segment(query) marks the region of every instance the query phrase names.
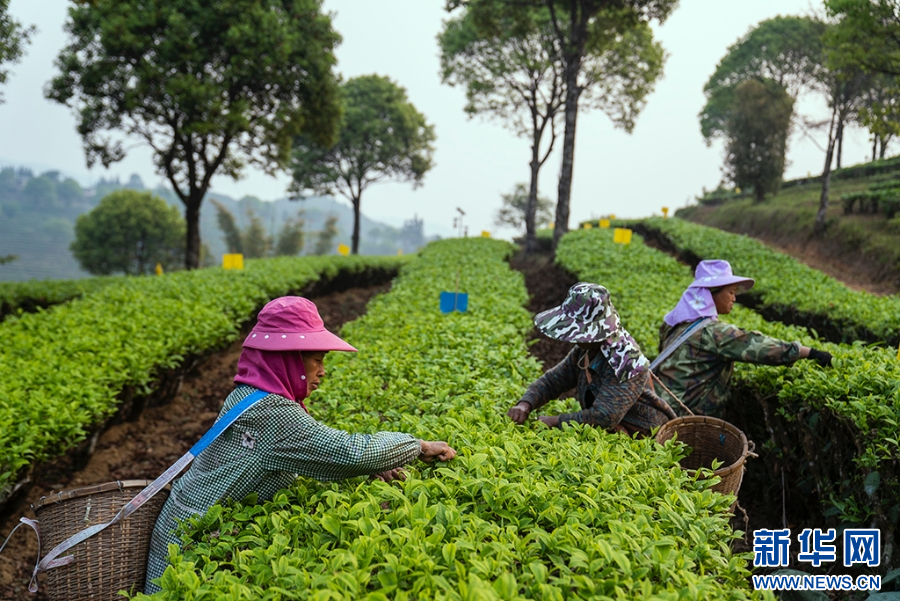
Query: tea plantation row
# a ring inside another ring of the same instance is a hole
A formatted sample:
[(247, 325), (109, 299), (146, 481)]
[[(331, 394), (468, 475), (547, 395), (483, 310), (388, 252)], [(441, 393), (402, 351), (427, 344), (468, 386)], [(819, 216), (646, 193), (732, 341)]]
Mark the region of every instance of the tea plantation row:
[[(187, 529), (183, 553), (171, 546), (173, 564), (161, 578), (163, 590), (151, 597), (158, 600), (417, 599), (487, 600), (502, 599), (735, 599), (772, 597), (750, 591), (746, 555), (733, 556), (728, 547), (734, 535), (726, 513), (732, 499), (706, 490), (708, 484), (693, 481), (676, 465), (684, 450), (679, 444), (660, 445), (581, 426), (552, 431), (533, 419), (517, 427), (504, 414), (541, 371), (524, 344), (531, 322), (522, 275), (510, 270), (505, 260), (513, 247), (492, 239), (464, 239), (433, 243), (405, 268), (389, 294), (371, 301), (366, 316), (345, 326), (342, 335), (361, 350), (358, 354), (329, 354), (327, 378), (308, 404), (313, 415), (327, 424), (353, 431), (403, 430), (425, 439), (447, 440), (460, 454), (448, 464), (411, 466), (406, 482), (390, 484), (361, 478), (326, 484), (303, 478), (268, 502), (256, 504), (253, 499), (216, 506)], [(438, 292), (454, 289), (457, 271), (470, 298), (468, 313), (440, 314)], [(561, 411), (562, 401), (546, 410)]]
[(53, 280), (14, 282), (0, 282), (0, 320), (21, 310), (28, 312), (66, 302), (86, 295), (122, 280), (120, 276), (97, 277), (74, 280)]
[(834, 279), (801, 263), (789, 256), (771, 249), (755, 239), (678, 219), (653, 218), (640, 221), (640, 226), (660, 236), (679, 252), (700, 259), (724, 259), (729, 261), (736, 273), (755, 278), (757, 283), (748, 295), (753, 304), (764, 314), (817, 328), (822, 336), (836, 342), (857, 340), (884, 341), (895, 347), (900, 341), (900, 296), (876, 296), (866, 292), (853, 291)]
[(342, 271), (361, 272), (372, 267), (396, 270), (405, 260), (395, 257), (342, 258), (338, 257), (249, 261), (244, 271), (227, 271), (216, 268), (149, 278), (123, 278), (82, 298), (43, 312), (8, 317), (0, 326), (0, 373), (5, 374), (0, 384), (0, 505), (8, 497), (16, 483), (33, 464), (60, 455), (84, 438), (90, 430), (118, 409), (120, 392), (128, 386), (140, 393), (150, 392), (160, 371), (180, 366), (185, 357), (213, 350), (236, 338), (240, 326), (271, 298), (301, 289), (306, 285)]
[[(766, 443), (761, 456), (771, 463), (779, 463), (791, 476), (790, 481), (807, 495), (819, 497), (825, 515), (847, 523), (864, 524), (882, 528), (886, 550), (896, 535), (900, 501), (899, 470), (895, 459), (900, 451), (897, 430), (900, 419), (900, 364), (893, 349), (829, 343), (812, 337), (805, 329), (765, 321), (757, 314), (738, 305), (724, 320), (786, 340), (795, 340), (833, 353), (834, 366), (825, 370), (812, 361), (799, 361), (792, 366), (777, 367), (737, 364), (735, 372), (735, 405), (746, 406), (750, 400), (756, 401), (757, 443)], [(651, 358), (658, 353), (658, 329), (663, 316), (674, 306), (693, 278), (689, 267), (646, 245), (638, 235), (630, 245), (613, 244), (610, 230), (578, 230), (561, 239), (556, 261), (581, 279), (607, 285), (624, 324)], [(757, 278), (757, 286), (767, 285), (783, 294), (779, 283), (792, 276), (765, 268), (761, 262), (736, 267), (736, 272)], [(829, 297), (834, 287), (821, 276), (815, 276), (822, 283), (814, 295), (820, 303), (840, 309), (847, 296), (842, 290)], [(734, 258), (704, 253), (707, 258)], [(790, 264), (778, 258), (775, 265)]]

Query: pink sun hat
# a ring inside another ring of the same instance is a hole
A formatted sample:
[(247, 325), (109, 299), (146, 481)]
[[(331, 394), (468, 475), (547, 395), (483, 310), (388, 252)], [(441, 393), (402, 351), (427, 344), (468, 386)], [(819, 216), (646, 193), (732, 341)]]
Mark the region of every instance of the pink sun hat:
[(726, 286), (732, 284), (741, 284), (741, 291), (745, 292), (753, 287), (755, 283), (754, 279), (734, 275), (730, 263), (724, 260), (702, 260), (698, 265), (695, 271), (695, 281), (689, 286), (696, 288), (717, 288)]
[(326, 329), (314, 303), (304, 297), (286, 296), (271, 300), (259, 313), (257, 323), (243, 343), (244, 347), (267, 351), (341, 351), (356, 352), (356, 349)]

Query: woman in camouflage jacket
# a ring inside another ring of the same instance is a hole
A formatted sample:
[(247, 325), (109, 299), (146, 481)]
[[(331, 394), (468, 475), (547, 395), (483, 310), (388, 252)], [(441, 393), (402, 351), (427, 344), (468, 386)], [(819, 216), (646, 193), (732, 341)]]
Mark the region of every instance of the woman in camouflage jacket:
[(691, 332), (653, 371), (659, 380), (656, 385), (657, 393), (666, 400), (680, 413), (685, 414), (670, 392), (675, 395), (696, 414), (720, 416), (723, 405), (729, 397), (729, 386), (735, 361), (771, 365), (789, 365), (800, 359), (812, 359), (824, 366), (830, 365), (832, 358), (829, 353), (803, 346), (798, 342), (787, 342), (718, 321), (718, 315), (730, 314), (738, 293), (748, 291), (755, 283), (753, 279), (734, 275), (729, 262), (722, 260), (706, 260), (699, 263), (695, 272), (695, 280), (687, 289), (673, 311), (667, 314), (660, 328), (659, 347), (661, 355), (685, 333)]
[(607, 289), (596, 284), (578, 283), (572, 287), (562, 305), (539, 314), (534, 319), (536, 327), (548, 337), (576, 344), (562, 362), (548, 371), (528, 388), (522, 399), (506, 413), (515, 423), (522, 424), (531, 412), (538, 409), (564, 392), (574, 389), (581, 411), (559, 415), (539, 416), (538, 420), (551, 427), (559, 427), (562, 423), (574, 422), (598, 426), (608, 430), (645, 436), (654, 428), (676, 416), (670, 407), (656, 395), (650, 382), (649, 363), (632, 337), (621, 325)]

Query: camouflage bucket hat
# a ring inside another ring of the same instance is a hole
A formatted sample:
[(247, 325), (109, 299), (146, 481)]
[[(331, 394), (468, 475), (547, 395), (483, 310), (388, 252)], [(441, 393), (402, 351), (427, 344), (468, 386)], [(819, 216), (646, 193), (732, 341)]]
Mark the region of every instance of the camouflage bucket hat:
[(534, 319), (535, 326), (548, 337), (565, 342), (580, 343), (602, 342), (614, 337), (620, 328), (619, 317), (610, 300), (610, 294), (605, 287), (595, 284), (580, 282), (571, 287), (566, 298), (561, 305), (538, 314)]
[(649, 363), (635, 340), (621, 325), (618, 314), (610, 301), (610, 294), (605, 287), (595, 284), (580, 282), (571, 287), (566, 298), (560, 306), (535, 315), (534, 323), (543, 334), (560, 341), (575, 343), (602, 343), (600, 350), (614, 371), (619, 381), (624, 381), (642, 373), (649, 368)]

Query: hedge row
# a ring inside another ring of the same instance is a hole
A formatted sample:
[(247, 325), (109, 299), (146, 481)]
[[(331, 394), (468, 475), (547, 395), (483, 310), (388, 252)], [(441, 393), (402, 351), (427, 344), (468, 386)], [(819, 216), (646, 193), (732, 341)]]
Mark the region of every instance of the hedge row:
[(79, 298), (122, 280), (121, 276), (87, 278), (74, 280), (36, 280), (21, 282), (0, 282), (0, 320), (19, 311), (30, 312)]
[(832, 278), (803, 264), (789, 256), (771, 249), (755, 239), (678, 219), (654, 218), (640, 221), (638, 226), (669, 245), (685, 259), (692, 263), (702, 259), (727, 259), (736, 273), (754, 278), (757, 284), (746, 296), (748, 302), (767, 317), (814, 328), (822, 336), (836, 342), (851, 342), (857, 340), (872, 342), (882, 341), (896, 347), (900, 340), (900, 296), (877, 296), (866, 292), (854, 291)]
[[(817, 497), (822, 512), (835, 523), (864, 524), (882, 528), (886, 550), (896, 534), (900, 504), (900, 469), (895, 462), (900, 450), (896, 428), (900, 422), (900, 366), (894, 349), (830, 343), (810, 335), (805, 329), (765, 321), (754, 312), (737, 305), (731, 315), (721, 318), (739, 326), (829, 351), (835, 356), (833, 368), (822, 369), (813, 361), (798, 361), (792, 366), (775, 367), (738, 364), (735, 369), (732, 413), (739, 414), (763, 448), (762, 458), (771, 466), (780, 496), (781, 468), (788, 472), (788, 482), (804, 496), (801, 503)], [(611, 230), (574, 231), (563, 238), (556, 254), (559, 264), (582, 279), (607, 285), (624, 324), (651, 359), (658, 353), (658, 329), (664, 315), (675, 306), (686, 286), (693, 280), (690, 268), (671, 257), (645, 245), (637, 234), (629, 246), (613, 244)], [(777, 257), (771, 267), (756, 255), (750, 265), (737, 262), (738, 273), (760, 276), (757, 287), (776, 276), (778, 266), (792, 263)], [(821, 303), (848, 312), (841, 304), (843, 290), (831, 297), (825, 285), (813, 293)], [(753, 400), (755, 411), (747, 410)], [(705, 255), (728, 258), (733, 256)]]
[(4, 501), (24, 471), (35, 463), (58, 456), (86, 437), (88, 432), (118, 409), (120, 392), (128, 386), (143, 394), (151, 392), (161, 371), (179, 366), (186, 356), (203, 354), (236, 338), (240, 328), (266, 301), (342, 271), (361, 272), (374, 266), (396, 270), (404, 258), (390, 257), (345, 258), (341, 257), (312, 257), (248, 261), (244, 271), (228, 271), (218, 268), (176, 273), (158, 277), (124, 278), (85, 297), (43, 312), (10, 317), (0, 324), (0, 373), (5, 374), (0, 384), (0, 502)]
[[(541, 370), (527, 352), (525, 338), (532, 327), (522, 276), (503, 261), (513, 249), (506, 243), (481, 238), (432, 243), (404, 270), (390, 293), (370, 303), (366, 316), (344, 327), (343, 334), (361, 352), (329, 356), (328, 377), (308, 405), (313, 415), (329, 424), (354, 431), (401, 430), (423, 438), (448, 440), (460, 453), (456, 460), (444, 465), (412, 465), (407, 481), (393, 485), (362, 479), (326, 484), (303, 478), (268, 502), (256, 504), (254, 499), (216, 506), (187, 530), (183, 554), (174, 552), (155, 599), (204, 601), (314, 599), (719, 599), (772, 598), (749, 590), (748, 555), (731, 555), (729, 545), (734, 536), (725, 513), (732, 499), (706, 490), (708, 484), (690, 480), (676, 464), (683, 452), (680, 445), (661, 446), (650, 440), (634, 440), (585, 426), (551, 431), (535, 420), (516, 427), (504, 414)], [(443, 315), (438, 310), (438, 292), (454, 288), (457, 271), (461, 274), (461, 289), (470, 295), (469, 312)], [(562, 410), (558, 401), (548, 411)]]

